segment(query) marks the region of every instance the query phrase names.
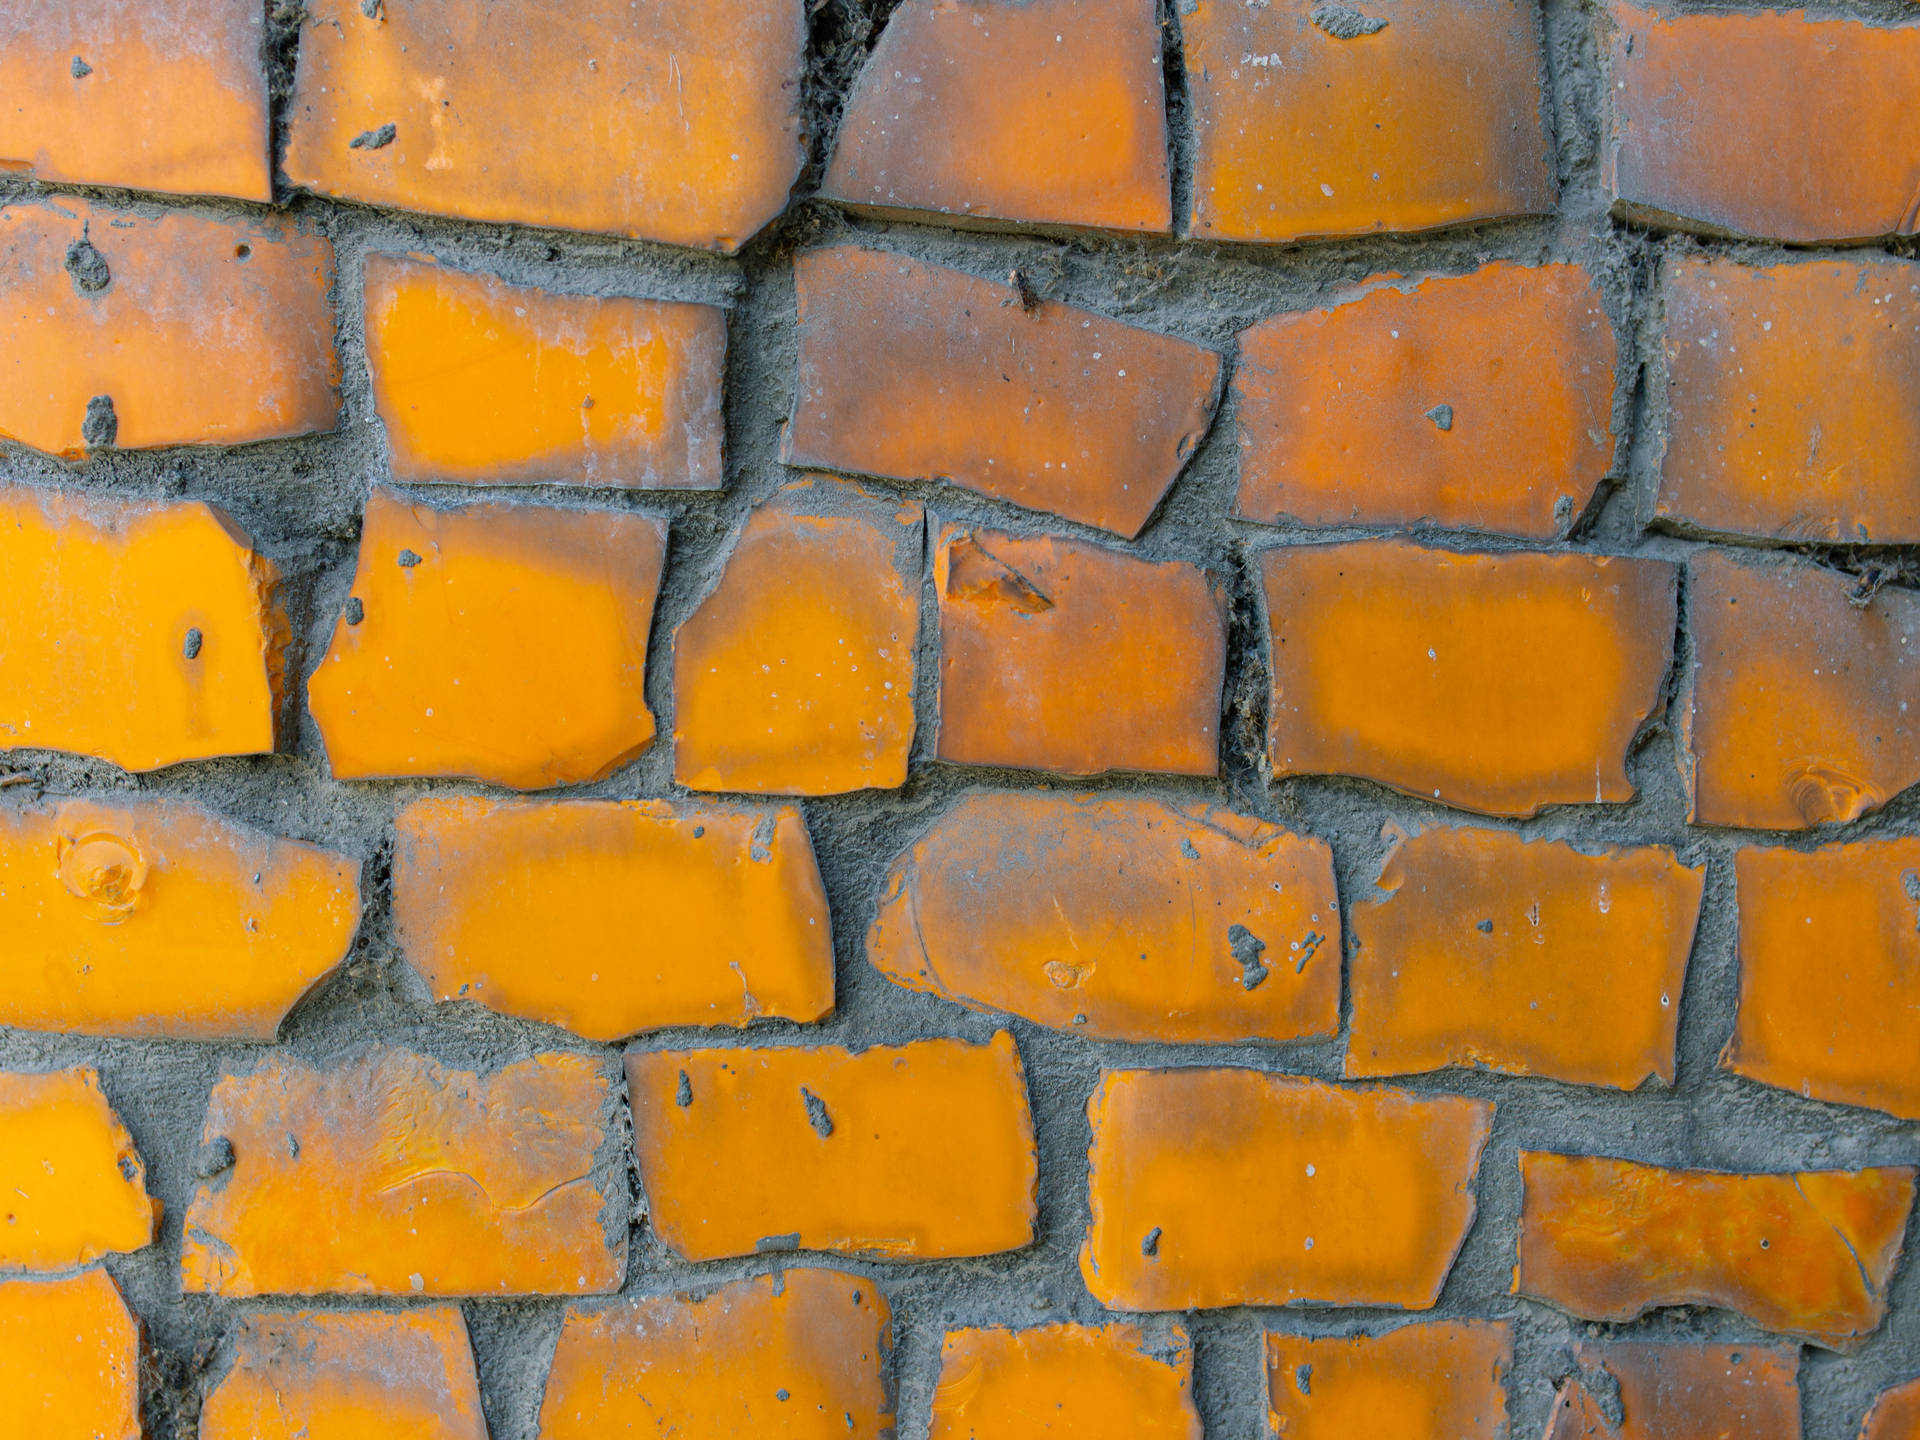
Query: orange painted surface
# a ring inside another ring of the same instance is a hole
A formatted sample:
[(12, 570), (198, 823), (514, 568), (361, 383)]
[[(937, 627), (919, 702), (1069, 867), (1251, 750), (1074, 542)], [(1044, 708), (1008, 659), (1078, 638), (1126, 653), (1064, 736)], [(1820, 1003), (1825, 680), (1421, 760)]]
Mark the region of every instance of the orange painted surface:
[(246, 1075), (228, 1075), (214, 1086), (203, 1132), (203, 1152), (227, 1141), (232, 1167), (198, 1183), (187, 1213), (182, 1251), (182, 1290), (236, 1297), (272, 1294), (482, 1295), (612, 1293), (625, 1275), (626, 1191), (624, 1179), (607, 1191), (595, 1164), (611, 1122), (611, 1074), (595, 1055), (547, 1053), (509, 1065), (483, 1078), (407, 1051), (379, 1047), (325, 1069), (274, 1051)]
[(506, 1014), (561, 1025), (590, 1039), (606, 1041), (669, 1025), (743, 1025), (762, 1016), (814, 1022), (834, 1008), (834, 967), (827, 901), (804, 820), (793, 806), (751, 811), (661, 800), (529, 802), (450, 797), (416, 800), (399, 813), (393, 876), (394, 929), (401, 949), (438, 1000), (470, 999)]
[(1852, 1349), (1880, 1324), (1914, 1194), (1912, 1167), (1794, 1173), (1738, 1174), (1668, 1169), (1616, 1159), (1521, 1151), (1524, 1194), (1515, 1291), (1589, 1320), (1624, 1323), (1660, 1306), (1702, 1305), (1734, 1310), (1758, 1325), (1832, 1349)]
[(141, 1329), (111, 1276), (97, 1267), (67, 1278), (0, 1280), (0, 1394), (6, 1397), (4, 1415), (0, 1415), (0, 1437), (19, 1440), (143, 1440), (140, 1400)]
[[(1214, 409), (1222, 357), (1203, 346), (1049, 300), (1027, 309), (1014, 287), (889, 252), (835, 245), (796, 258), (800, 354), (793, 416), (783, 438), (784, 461), (906, 480), (935, 479), (1130, 537), (1141, 531), (1207, 432)], [(952, 14), (982, 7), (978, 0), (962, 0)]]
[(718, 489), (723, 484), (721, 395), (727, 340), (726, 313), (716, 306), (631, 298), (558, 294), (409, 258), (373, 252), (365, 261), (365, 322), (374, 402), (386, 431), (392, 474), (399, 480), (488, 483), (555, 483), (630, 488)]
[(570, 1309), (560, 1334), (540, 1413), (540, 1440), (601, 1440), (609, 1435), (666, 1440), (745, 1435), (781, 1440), (884, 1440), (893, 1433), (893, 1404), (884, 1369), (892, 1346), (890, 1309), (878, 1286), (863, 1276), (822, 1268), (785, 1268), (777, 1274), (723, 1283), (695, 1295), (635, 1298)]
[[(1796, 1379), (1800, 1356), (1796, 1348), (1751, 1345), (1719, 1346), (1633, 1342), (1576, 1342), (1572, 1348), (1577, 1371), (1560, 1385), (1544, 1440), (1769, 1440), (1801, 1440), (1801, 1398)], [(1615, 1424), (1588, 1385), (1615, 1404), (1621, 1423)]]
[(154, 1240), (161, 1216), (161, 1203), (147, 1195), (144, 1167), (127, 1130), (102, 1094), (98, 1073), (88, 1066), (42, 1073), (0, 1072), (0, 1226), (0, 1271), (60, 1270), (90, 1263), (106, 1254), (139, 1251)]
[(1920, 422), (1908, 398), (1920, 389), (1920, 267), (1901, 261), (1816, 261), (1756, 267), (1722, 261), (1669, 258), (1665, 271), (1667, 439), (1654, 515), (1700, 530), (1801, 541), (1877, 543), (1920, 541)]
[(1422, 1098), (1387, 1088), (1349, 1088), (1246, 1069), (1107, 1070), (1089, 1103), (1091, 1223), (1080, 1260), (1083, 1276), (1095, 1300), (1121, 1310), (1170, 1310), (1298, 1302), (1428, 1309), (1434, 1304), (1475, 1213), (1475, 1177), (1493, 1117), (1493, 1104), (1454, 1097)]
[(805, 26), (798, 0), (577, 0), (561, 17), (526, 0), (449, 0), (433, 5), (389, 4), (370, 17), (356, 0), (312, 0), (303, 26), (284, 168), (292, 182), (318, 193), (424, 213), (623, 235), (732, 253), (782, 210), (801, 166), (800, 75)]
[(210, 1389), (200, 1415), (199, 1440), (387, 1440), (403, 1434), (410, 1440), (488, 1440), (477, 1375), (464, 1321), (457, 1306), (430, 1306), (401, 1311), (251, 1311), (239, 1317), (231, 1367)]
[(1867, 239), (1914, 232), (1920, 156), (1882, 139), (1905, 124), (1920, 96), (1920, 24), (1881, 25), (1850, 19), (1819, 19), (1791, 10), (1673, 16), (1613, 0), (1610, 69), (1611, 136), (1604, 152), (1604, 182), (1615, 198), (1615, 213), (1702, 230), (1802, 242)]
[(1630, 1090), (1651, 1077), (1672, 1085), (1680, 999), (1701, 902), (1705, 869), (1684, 867), (1667, 847), (1606, 847), (1591, 855), (1567, 845), (1489, 829), (1437, 827), (1399, 841), (1384, 861), (1376, 891), (1353, 905), (1352, 1026), (1346, 1074), (1382, 1077), (1464, 1065)]
[(828, 1046), (634, 1052), (626, 1057), (635, 1140), (651, 1225), (661, 1242), (684, 1259), (703, 1260), (798, 1248), (893, 1259), (971, 1257), (1024, 1247), (1033, 1239), (1037, 1159), (1024, 1079), (1013, 1039), (1002, 1031), (985, 1045), (941, 1038), (855, 1052)]
[(1226, 651), (1224, 594), (1203, 569), (1180, 562), (1152, 562), (1105, 548), (1046, 535), (1027, 537), (946, 526), (933, 565), (941, 628), (938, 757), (945, 761), (1089, 775), (1118, 770), (1214, 776), (1218, 770), (1218, 721)]
[[(234, 445), (332, 430), (339, 416), (339, 374), (332, 309), (333, 253), (330, 241), (280, 217), (212, 218), (186, 214), (138, 215), (65, 197), (0, 207), (0, 328), (9, 338), (0, 358), (0, 436), (70, 460), (108, 443), (123, 450), (189, 445)], [(7, 59), (0, 44), (0, 94)]]
[(1568, 553), (1464, 553), (1381, 540), (1269, 550), (1260, 556), (1271, 639), (1273, 690), (1268, 749), (1275, 774), (1345, 774), (1371, 779), (1410, 794), (1489, 814), (1531, 815), (1546, 805), (1629, 800), (1635, 794), (1624, 763), (1633, 737), (1659, 704), (1674, 642), (1676, 567), (1662, 561)]
[(867, 957), (889, 980), (982, 1010), (1003, 1012), (1087, 1037), (1148, 1042), (1282, 1041), (1334, 1034), (1340, 1021), (1340, 919), (1330, 849), (1323, 843), (1221, 808), (1122, 795), (966, 794), (893, 864), (867, 940)]
[(1856, 606), (1856, 578), (1783, 557), (1751, 561), (1720, 551), (1697, 551), (1688, 564), (1693, 662), (1681, 700), (1686, 769), (1695, 823), (1794, 830), (1849, 821), (1874, 810), (1920, 778), (1920, 656), (1920, 594), (1889, 586)]
[(1190, 233), (1200, 239), (1275, 242), (1386, 231), (1419, 231), (1501, 217), (1549, 212), (1556, 198), (1541, 110), (1542, 70), (1535, 14), (1506, 0), (1396, 0), (1357, 6), (1367, 17), (1389, 22), (1373, 33), (1338, 39), (1309, 18), (1319, 0), (1278, 0), (1256, 8), (1235, 0), (1199, 0), (1179, 17), (1193, 108), (1196, 148)]
[(1281, 1440), (1506, 1440), (1506, 1380), (1513, 1363), (1513, 1326), (1502, 1322), (1457, 1321), (1409, 1324), (1376, 1335), (1312, 1338), (1270, 1332), (1265, 1336), (1270, 1423)]
[(1281, 313), (1242, 333), (1234, 381), (1241, 462), (1235, 514), (1256, 521), (1314, 525), (1445, 526), (1549, 540), (1566, 535), (1612, 464), (1616, 342), (1599, 294), (1586, 270), (1568, 263), (1526, 267), (1498, 261), (1464, 276), (1430, 278), (1411, 285), (1381, 284), (1325, 309)]
[(665, 556), (665, 524), (636, 512), (491, 504), (437, 509), (376, 488), (366, 507), (352, 597), (308, 686), (309, 706), (323, 735), (335, 779), (465, 775), (527, 791), (601, 778), (649, 748), (656, 728), (643, 692), (648, 636)]
[(148, 771), (189, 760), (273, 750), (287, 625), (277, 601), (278, 573), (224, 512), (203, 503), (111, 499), (0, 484), (0, 749), (54, 749), (96, 756), (132, 771)]
[(1863, 1424), (1860, 1440), (1911, 1440), (1920, 1435), (1920, 1380), (1912, 1380), (1883, 1391), (1876, 1399)]
[(1061, 1324), (1024, 1329), (985, 1328), (948, 1331), (941, 1348), (941, 1367), (932, 1398), (929, 1440), (1110, 1440), (1202, 1440), (1202, 1426), (1192, 1398), (1192, 1353), (1184, 1330), (1177, 1326), (1151, 1336), (1139, 1326), (1119, 1323), (1097, 1326)]
[(924, 542), (923, 507), (822, 480), (789, 484), (750, 512), (717, 584), (674, 635), (675, 780), (691, 789), (796, 795), (836, 794), (904, 784), (915, 731), (913, 698)]
[(361, 920), (358, 860), (241, 826), (185, 802), (153, 798), (115, 805), (76, 799), (28, 809), (0, 810), (0, 1025), (97, 1035), (271, 1041), (294, 1002), (345, 959)]
[(250, 0), (214, 0), (190, 8), (129, 6), (117, 0), (65, 0), (57, 5), (12, 5), (0, 21), (0, 171), (23, 165), (42, 181), (221, 196), (264, 202), (271, 200), (264, 11)]
[(991, 220), (1167, 234), (1172, 224), (1159, 18), (1152, 0), (908, 0), (893, 11), (849, 98), (821, 191), (825, 196), (887, 215), (926, 212), (958, 224)]
[(1804, 852), (1771, 847), (1743, 847), (1735, 852), (1740, 990), (1738, 1021), (1721, 1063), (1739, 1074), (1807, 1096), (1882, 1110), (1909, 1119), (1920, 1119), (1920, 918), (1912, 892), (1920, 882), (1920, 839), (1871, 839)]

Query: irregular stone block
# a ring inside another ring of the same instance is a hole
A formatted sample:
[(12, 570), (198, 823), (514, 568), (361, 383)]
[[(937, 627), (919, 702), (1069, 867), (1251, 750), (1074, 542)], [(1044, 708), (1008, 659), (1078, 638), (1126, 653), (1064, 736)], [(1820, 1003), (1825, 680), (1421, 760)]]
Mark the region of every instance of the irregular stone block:
[(1151, 1337), (1141, 1326), (1117, 1323), (1099, 1326), (1060, 1324), (1023, 1329), (983, 1328), (948, 1331), (942, 1344), (940, 1373), (932, 1397), (929, 1440), (1023, 1440), (1040, 1435), (1053, 1440), (1104, 1440), (1123, 1435), (1130, 1440), (1202, 1440), (1202, 1425), (1192, 1399), (1192, 1353), (1184, 1330), (1176, 1325)]
[(47, 1271), (89, 1264), (106, 1254), (136, 1251), (153, 1242), (161, 1216), (161, 1202), (146, 1193), (144, 1167), (128, 1131), (106, 1101), (96, 1070), (84, 1066), (42, 1073), (0, 1072), (0, 1235), (0, 1271)]
[(6, 1397), (7, 1425), (20, 1440), (143, 1440), (140, 1388), (141, 1326), (128, 1308), (115, 1281), (97, 1267), (70, 1277), (0, 1280), (0, 1393)]
[(1714, 1440), (1737, 1436), (1742, 1440), (1801, 1440), (1801, 1404), (1796, 1375), (1800, 1356), (1795, 1348), (1740, 1345), (1734, 1347), (1636, 1342), (1574, 1343), (1575, 1372), (1560, 1384), (1544, 1440)]
[(1379, 1334), (1313, 1338), (1268, 1332), (1265, 1341), (1271, 1427), (1286, 1440), (1404, 1440), (1416, 1436), (1446, 1437), (1450, 1440), (1507, 1440), (1505, 1380), (1513, 1365), (1513, 1327), (1505, 1322), (1459, 1321), (1409, 1324)]
[(1886, 1389), (1877, 1397), (1863, 1423), (1860, 1440), (1909, 1440), (1916, 1434), (1920, 1434), (1920, 1379)]

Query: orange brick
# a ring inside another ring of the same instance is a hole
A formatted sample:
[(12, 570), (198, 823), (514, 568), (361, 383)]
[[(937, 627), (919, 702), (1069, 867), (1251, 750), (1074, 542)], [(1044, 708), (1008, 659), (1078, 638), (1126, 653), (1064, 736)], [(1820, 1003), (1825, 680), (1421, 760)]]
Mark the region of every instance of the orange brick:
[[(1062, 304), (1044, 301), (1028, 309), (1015, 289), (895, 254), (844, 246), (810, 252), (796, 261), (799, 325), (797, 398), (782, 450), (785, 461), (903, 479), (934, 479), (1131, 537), (1142, 529), (1207, 431), (1214, 410), (1222, 357), (1208, 348)], [(951, 13), (983, 6), (967, 0)]]
[(251, 0), (219, 0), (187, 10), (126, 5), (119, 0), (69, 0), (59, 5), (15, 5), (0, 19), (0, 171), (25, 168), (41, 181), (114, 186), (188, 194), (220, 195), (263, 202), (271, 201), (264, 11)]
[(203, 1154), (224, 1155), (232, 1164), (198, 1184), (187, 1213), (182, 1258), (183, 1290), (237, 1297), (270, 1294), (478, 1295), (612, 1293), (625, 1273), (627, 1183), (596, 1164), (611, 1129), (612, 1077), (596, 1056), (548, 1052), (480, 1077), (410, 1052), (380, 1047), (325, 1069), (273, 1052), (248, 1075), (228, 1075), (214, 1086), (203, 1132)]
[(716, 586), (674, 636), (675, 780), (691, 789), (814, 796), (904, 784), (915, 731), (914, 685), (924, 544), (922, 507), (821, 480), (787, 485), (748, 515)]
[(1667, 15), (1613, 0), (1610, 68), (1611, 136), (1605, 150), (1604, 179), (1619, 217), (1719, 234), (1742, 234), (1799, 242), (1859, 239), (1915, 233), (1914, 194), (1920, 182), (1920, 160), (1883, 138), (1898, 132), (1920, 99), (1920, 26), (1867, 24), (1853, 19), (1814, 19), (1804, 11)]
[(129, 1134), (102, 1094), (98, 1073), (88, 1066), (44, 1073), (0, 1072), (0, 1234), (0, 1270), (58, 1270), (92, 1262), (107, 1253), (139, 1251), (154, 1240), (161, 1214), (161, 1203), (146, 1194), (144, 1167)]
[(139, 1382), (141, 1330), (111, 1276), (96, 1268), (66, 1278), (0, 1280), (0, 1393), (6, 1396), (6, 1416), (0, 1419), (0, 1433), (12, 1440), (142, 1440)]
[(1463, 276), (1374, 286), (1327, 309), (1278, 314), (1241, 334), (1234, 386), (1242, 468), (1234, 513), (1249, 520), (1324, 525), (1441, 526), (1551, 539), (1565, 535), (1611, 466), (1616, 341), (1599, 295), (1585, 269), (1568, 263), (1529, 267), (1500, 262)]
[(1214, 776), (1218, 770), (1218, 724), (1225, 663), (1225, 600), (1217, 584), (1196, 565), (1148, 560), (1055, 536), (1027, 537), (947, 526), (933, 563), (941, 628), (938, 757), (949, 762), (1052, 770), (1080, 776), (1122, 770)]
[(1913, 890), (1920, 885), (1920, 839), (1873, 839), (1804, 852), (1744, 846), (1736, 852), (1740, 997), (1737, 1026), (1721, 1062), (1740, 1075), (1819, 1099), (1880, 1109), (1907, 1119), (1920, 1119), (1920, 932)]
[(1705, 1305), (1732, 1310), (1763, 1327), (1833, 1349), (1850, 1349), (1879, 1325), (1914, 1195), (1914, 1168), (1903, 1167), (1823, 1172), (1744, 1174), (1667, 1169), (1602, 1157), (1520, 1152), (1524, 1197), (1515, 1290), (1584, 1319), (1624, 1323), (1660, 1306)]
[(1661, 561), (1567, 553), (1463, 553), (1384, 540), (1270, 550), (1261, 557), (1274, 674), (1268, 750), (1275, 774), (1344, 774), (1375, 780), (1407, 793), (1490, 814), (1529, 815), (1551, 804), (1629, 800), (1635, 795), (1624, 761), (1639, 727), (1659, 706), (1672, 651), (1676, 612), (1676, 567)]
[(1579, 1369), (1562, 1384), (1555, 1398), (1545, 1440), (1759, 1440), (1801, 1440), (1801, 1404), (1796, 1375), (1799, 1358), (1796, 1348), (1740, 1345), (1734, 1347), (1633, 1342), (1595, 1344), (1577, 1341), (1572, 1349)]
[(1700, 530), (1802, 541), (1901, 542), (1920, 540), (1913, 475), (1920, 469), (1920, 420), (1906, 398), (1920, 390), (1920, 268), (1902, 261), (1816, 261), (1758, 267), (1713, 260), (1669, 259), (1665, 272), (1667, 435), (1655, 515)]
[(506, 1014), (553, 1023), (602, 1042), (669, 1025), (744, 1025), (761, 1015), (814, 1022), (834, 1008), (834, 970), (829, 910), (807, 830), (797, 808), (738, 810), (663, 801), (502, 802), (479, 798), (431, 798), (413, 802), (398, 815), (393, 881), (394, 928), (401, 949), (439, 1000), (471, 999)]
[(1884, 1390), (1875, 1400), (1862, 1426), (1860, 1440), (1910, 1440), (1920, 1433), (1920, 1379)]
[(529, 790), (601, 778), (647, 750), (655, 734), (655, 721), (643, 697), (649, 628), (665, 557), (665, 525), (636, 512), (488, 504), (436, 509), (376, 488), (366, 507), (352, 597), (308, 689), (310, 707), (325, 741), (333, 776), (342, 779), (462, 775)]
[(721, 392), (727, 341), (726, 312), (714, 306), (653, 300), (557, 294), (412, 258), (373, 253), (364, 266), (367, 344), (374, 402), (386, 431), (392, 474), (402, 480), (490, 483), (558, 483), (630, 488), (718, 489), (723, 485)]
[(1202, 1440), (1202, 1426), (1192, 1399), (1192, 1353), (1184, 1330), (1174, 1325), (1163, 1338), (1128, 1323), (1091, 1326), (1060, 1324), (1021, 1330), (990, 1328), (949, 1331), (942, 1344), (940, 1374), (932, 1398), (929, 1440), (1107, 1440)]
[(31, 1029), (105, 1035), (269, 1041), (294, 1003), (347, 956), (360, 921), (359, 863), (343, 855), (239, 826), (185, 802), (153, 798), (117, 805), (74, 799), (51, 806), (0, 812), (0, 1023)]
[(797, 0), (577, 0), (560, 23), (531, 0), (446, 0), (440, 4), (365, 6), (352, 0), (310, 0), (303, 26), (284, 168), (293, 183), (323, 194), (426, 213), (614, 234), (733, 252), (783, 209), (804, 157), (799, 109), (805, 18)]
[(1402, 1440), (1423, 1435), (1450, 1440), (1506, 1440), (1506, 1377), (1513, 1363), (1513, 1327), (1501, 1322), (1461, 1321), (1404, 1325), (1380, 1334), (1317, 1338), (1268, 1333), (1265, 1338), (1271, 1425), (1281, 1440)]
[(200, 1417), (199, 1440), (371, 1440), (402, 1434), (416, 1440), (488, 1440), (477, 1375), (464, 1321), (457, 1306), (428, 1306), (400, 1312), (251, 1312), (240, 1317), (230, 1367), (207, 1395)]
[(1330, 851), (1324, 843), (1218, 807), (1122, 796), (1025, 794), (964, 795), (893, 867), (867, 940), (868, 959), (894, 982), (980, 1009), (1003, 1012), (1093, 1038), (1153, 1042), (1281, 1041), (1332, 1035), (1339, 1025), (1341, 927)]
[(1013, 1039), (1002, 1031), (987, 1045), (942, 1038), (856, 1052), (826, 1046), (631, 1053), (627, 1068), (639, 1165), (654, 1231), (672, 1252), (692, 1261), (798, 1248), (898, 1259), (970, 1257), (1023, 1247), (1033, 1239), (1037, 1161), (1023, 1075)]
[(797, 1268), (718, 1285), (703, 1295), (638, 1298), (568, 1310), (550, 1371), (540, 1415), (540, 1440), (597, 1440), (610, 1435), (678, 1440), (748, 1434), (792, 1440), (884, 1440), (893, 1434), (893, 1405), (884, 1370), (891, 1347), (890, 1310), (878, 1287), (863, 1276), (828, 1269)]
[(1913, 640), (1920, 631), (1920, 597), (1908, 590), (1888, 588), (1857, 604), (1862, 588), (1850, 577), (1786, 559), (1751, 560), (1716, 551), (1696, 552), (1688, 568), (1693, 661), (1680, 705), (1692, 818), (1696, 823), (1793, 830), (1856, 819), (1920, 779), (1920, 733), (1907, 715), (1920, 701), (1920, 663)]
[(1152, 0), (908, 0), (893, 12), (848, 101), (821, 193), (884, 216), (907, 218), (927, 211), (962, 223), (998, 220), (1168, 234), (1171, 228), (1171, 199), (1158, 15)]
[(129, 770), (148, 771), (189, 760), (270, 752), (274, 747), (287, 624), (277, 602), (278, 573), (222, 511), (200, 502), (123, 501), (0, 483), (0, 752), (25, 748), (62, 750), (100, 757)]
[[(1234, 0), (1198, 0), (1180, 15), (1196, 142), (1191, 233), (1195, 238), (1272, 242), (1386, 231), (1414, 231), (1552, 210), (1556, 198), (1541, 110), (1541, 61), (1534, 13), (1504, 0), (1403, 0), (1322, 6), (1318, 0), (1280, 0), (1257, 8)], [(1364, 22), (1373, 30), (1340, 38), (1345, 22)]]
[[(89, 449), (241, 444), (331, 430), (339, 417), (339, 373), (331, 305), (333, 254), (330, 242), (278, 217), (212, 218), (184, 214), (136, 215), (64, 197), (0, 208), (0, 329), (9, 339), (0, 361), (0, 436), (64, 458), (80, 459)], [(0, 93), (5, 93), (6, 46), (0, 42)]]
[(1678, 1007), (1702, 896), (1704, 869), (1684, 867), (1667, 847), (1602, 847), (1597, 854), (1492, 829), (1436, 828), (1399, 841), (1383, 863), (1375, 894), (1353, 906), (1352, 1029), (1346, 1074), (1378, 1077), (1473, 1064), (1506, 1073), (1543, 1075), (1574, 1083), (1633, 1089), (1650, 1077), (1673, 1084)]
[(1478, 1163), (1490, 1131), (1494, 1105), (1456, 1097), (1421, 1098), (1386, 1088), (1346, 1088), (1246, 1069), (1106, 1071), (1090, 1103), (1090, 1225), (1080, 1264), (1088, 1288), (1103, 1305), (1130, 1311), (1300, 1303), (1431, 1308), (1473, 1220)]

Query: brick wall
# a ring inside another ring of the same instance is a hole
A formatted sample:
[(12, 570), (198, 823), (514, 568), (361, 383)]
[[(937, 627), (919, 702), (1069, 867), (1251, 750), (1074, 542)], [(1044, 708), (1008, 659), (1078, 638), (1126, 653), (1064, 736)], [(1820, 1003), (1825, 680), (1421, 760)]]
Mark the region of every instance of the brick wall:
[(0, 0), (0, 1437), (34, 1440), (886, 1436), (918, 1440), (1900, 1437), (1920, 1435), (1920, 1281), (1902, 1259), (1920, 1154), (1919, 776), (1920, 276), (1913, 263), (1920, 24), (1895, 0), (1822, 11), (1500, 0), (845, 0), (211, 0), (202, 6)]

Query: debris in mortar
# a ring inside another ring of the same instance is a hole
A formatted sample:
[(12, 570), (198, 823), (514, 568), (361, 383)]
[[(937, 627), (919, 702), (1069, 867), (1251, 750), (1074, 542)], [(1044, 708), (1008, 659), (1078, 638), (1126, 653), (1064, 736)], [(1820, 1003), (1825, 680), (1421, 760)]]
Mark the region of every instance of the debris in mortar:
[(235, 1163), (235, 1151), (229, 1138), (222, 1136), (213, 1139), (201, 1147), (195, 1162), (194, 1173), (197, 1179), (210, 1180), (232, 1169)]
[(1314, 25), (1333, 38), (1346, 40), (1377, 33), (1388, 26), (1389, 20), (1369, 16), (1348, 5), (1329, 0), (1315, 6), (1309, 14)]
[(88, 401), (81, 428), (82, 440), (89, 449), (111, 448), (117, 439), (118, 421), (111, 395), (96, 395)]
[(374, 129), (362, 132), (349, 141), (349, 149), (379, 150), (390, 144), (396, 138), (397, 128), (394, 123), (388, 122)]
[(1038, 309), (1042, 302), (1042, 297), (1025, 274), (1019, 268), (1013, 268), (1008, 275), (1008, 283), (1016, 293), (1006, 301), (1002, 302), (1003, 306), (1018, 303), (1022, 310), (1030, 313)]
[(350, 596), (346, 602), (345, 613), (346, 623), (350, 626), (357, 626), (364, 621), (364, 604), (358, 596)]

